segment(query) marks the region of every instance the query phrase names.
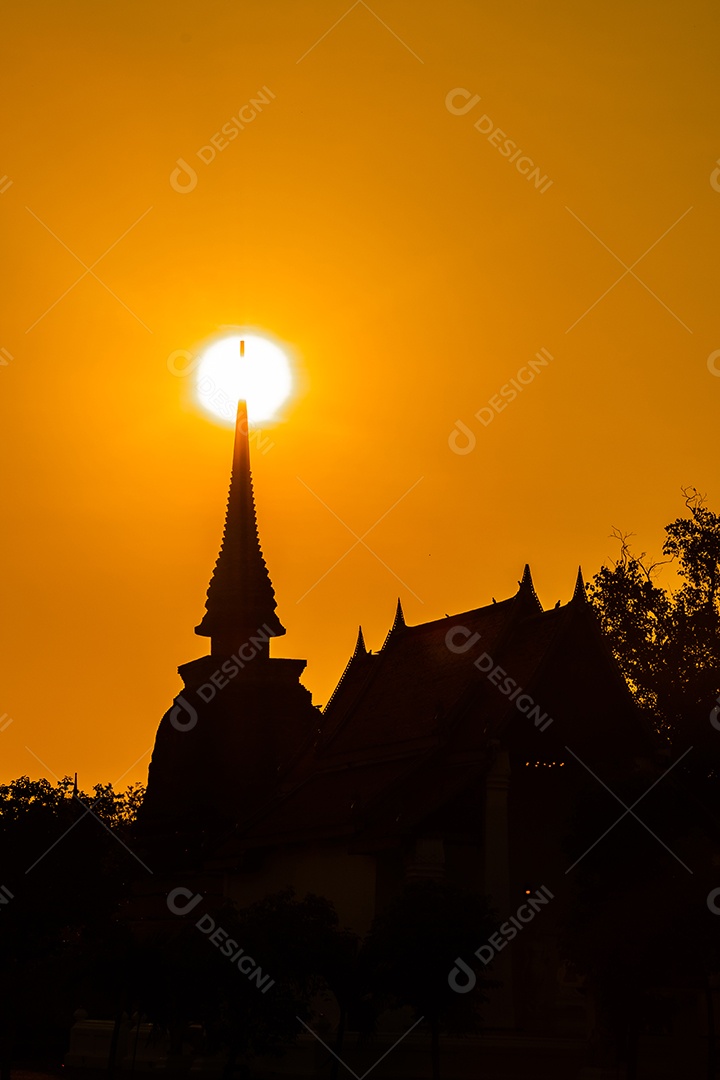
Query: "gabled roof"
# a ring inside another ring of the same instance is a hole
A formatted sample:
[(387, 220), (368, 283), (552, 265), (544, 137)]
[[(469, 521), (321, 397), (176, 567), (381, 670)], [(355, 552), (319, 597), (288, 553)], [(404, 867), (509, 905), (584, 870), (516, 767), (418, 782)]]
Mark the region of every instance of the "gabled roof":
[[(515, 744), (566, 736), (570, 724), (578, 737), (603, 742), (603, 731), (587, 732), (583, 727), (587, 693), (598, 696), (595, 722), (608, 723), (608, 734), (630, 721), (626, 747), (631, 756), (648, 743), (629, 694), (592, 612), (577, 584), (571, 602), (543, 612), (527, 566), (515, 595), (509, 599), (414, 626), (407, 626), (400, 607), (380, 653), (368, 653), (361, 634), (338, 685), (320, 719), (315, 739), (283, 772), (280, 794), (243, 826), (244, 843), (254, 845), (348, 836), (358, 849), (403, 834), (444, 800), (454, 797), (483, 774), (498, 739)], [(541, 733), (487, 677), (488, 667), (499, 665), (523, 692), (557, 700), (571, 674), (567, 662), (574, 649), (589, 654), (586, 670), (598, 679), (598, 687), (572, 687), (562, 720), (551, 736)]]
[(342, 691), (346, 695), (353, 695), (369, 670), (369, 661), (371, 656), (366, 647), (361, 625), (359, 627), (355, 649), (349, 659), (342, 675), (326, 707), (326, 711), (330, 709), (333, 702)]
[[(414, 739), (431, 737), (437, 729), (439, 717), (457, 702), (471, 680), (472, 674), (468, 660), (468, 644), (481, 641), (483, 650), (491, 653), (518, 620), (540, 614), (543, 610), (533, 586), (530, 568), (526, 565), (515, 597), (412, 627), (407, 627), (399, 599), (394, 621), (380, 653), (366, 658), (362, 664), (355, 664), (353, 656), (325, 710), (317, 750), (317, 756), (345, 754)], [(359, 725), (352, 718), (361, 711), (365, 722)]]
[(464, 642), (477, 634), (489, 650), (511, 620), (515, 600), (503, 602), (411, 627), (395, 622), (380, 652), (346, 673), (323, 714), (320, 737), (316, 749), (317, 756), (355, 754), (432, 736), (436, 729), (440, 710), (454, 703), (466, 687), (471, 676), (471, 666), (465, 653), (451, 650), (446, 641), (448, 634), (460, 628), (458, 640)]

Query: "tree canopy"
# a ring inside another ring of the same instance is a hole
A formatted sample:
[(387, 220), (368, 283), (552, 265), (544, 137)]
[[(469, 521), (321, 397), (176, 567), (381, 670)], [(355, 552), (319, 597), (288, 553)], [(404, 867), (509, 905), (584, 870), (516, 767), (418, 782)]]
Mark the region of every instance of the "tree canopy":
[[(657, 727), (678, 754), (694, 745), (693, 765), (720, 777), (720, 732), (710, 719), (720, 694), (720, 516), (708, 507), (704, 497), (693, 488), (683, 490), (687, 512), (666, 526), (661, 561), (649, 561), (644, 553), (633, 553), (628, 536), (615, 531), (621, 546), (620, 555), (612, 566), (603, 566), (588, 587), (589, 596), (620, 667), (640, 707), (653, 715)], [(674, 589), (662, 583), (674, 569), (677, 579)]]

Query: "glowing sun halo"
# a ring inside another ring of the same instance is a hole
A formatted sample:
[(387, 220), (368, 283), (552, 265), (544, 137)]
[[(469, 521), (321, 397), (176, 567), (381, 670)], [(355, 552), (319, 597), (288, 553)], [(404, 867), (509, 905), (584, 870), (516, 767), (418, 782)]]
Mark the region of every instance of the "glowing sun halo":
[[(249, 422), (254, 425), (273, 420), (292, 390), (292, 375), (288, 358), (279, 346), (266, 338), (252, 333), (236, 333), (215, 341), (204, 350), (196, 370), (196, 392), (198, 403), (211, 415), (228, 423), (234, 423), (239, 398), (244, 398), (247, 403)], [(241, 356), (240, 342), (244, 341), (244, 356)]]

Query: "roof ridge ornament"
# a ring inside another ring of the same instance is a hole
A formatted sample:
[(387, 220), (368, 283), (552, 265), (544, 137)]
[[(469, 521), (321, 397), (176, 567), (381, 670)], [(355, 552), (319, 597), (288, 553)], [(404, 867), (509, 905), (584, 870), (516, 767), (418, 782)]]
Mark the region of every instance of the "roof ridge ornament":
[(403, 610), (400, 598), (398, 598), (393, 624), (390, 629), (383, 644), (382, 649), (384, 650), (393, 637), (402, 630), (407, 628)]
[(368, 651), (365, 642), (362, 627), (360, 624), (358, 630), (358, 634), (354, 652), (353, 651), (352, 658), (360, 656), (364, 656), (368, 655)]
[(587, 603), (587, 597), (586, 588), (583, 577), (581, 565), (579, 566), (573, 594), (571, 602)]
[(370, 657), (371, 653), (367, 650), (361, 624), (358, 629), (358, 634), (355, 647), (335, 688), (323, 709), (323, 713), (327, 713), (331, 705), (338, 694), (350, 670), (357, 661)]
[(542, 605), (538, 597), (535, 589), (529, 564), (525, 563), (521, 580), (517, 582), (519, 587), (515, 598), (527, 597), (532, 599), (533, 603), (541, 613), (543, 610)]

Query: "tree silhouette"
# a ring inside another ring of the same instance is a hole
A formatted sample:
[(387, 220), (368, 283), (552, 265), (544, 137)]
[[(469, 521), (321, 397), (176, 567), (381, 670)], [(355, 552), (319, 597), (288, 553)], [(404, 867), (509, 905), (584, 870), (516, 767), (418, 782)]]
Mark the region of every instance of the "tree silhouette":
[[(692, 987), (711, 1001), (711, 987), (720, 969), (720, 918), (709, 910), (706, 900), (709, 889), (717, 882), (712, 861), (718, 838), (687, 797), (686, 785), (673, 783), (670, 776), (648, 792), (653, 774), (627, 768), (608, 778), (608, 785), (629, 807), (641, 800), (638, 811), (646, 828), (627, 814), (619, 821), (618, 803), (606, 792), (590, 789), (579, 798), (571, 816), (572, 831), (566, 840), (568, 858), (574, 866), (567, 882), (571, 892), (561, 940), (564, 956), (584, 976), (596, 1005), (602, 1039), (596, 1043), (597, 1065), (611, 1065), (606, 1053), (625, 1063), (629, 1080), (638, 1074), (638, 1042), (642, 1032), (657, 1032), (670, 1017), (662, 1014), (672, 1001), (660, 988)], [(708, 1076), (716, 1076), (711, 1007), (708, 1013)]]
[(8, 1076), (13, 1055), (31, 1052), (37, 1057), (57, 1057), (64, 1051), (67, 1032), (77, 1000), (92, 967), (91, 955), (99, 942), (112, 935), (118, 905), (136, 869), (127, 848), (116, 841), (132, 822), (140, 786), (116, 794), (110, 785), (97, 785), (94, 796), (77, 790), (68, 776), (54, 784), (24, 776), (0, 787), (0, 862), (4, 900), (0, 921), (0, 1040), (3, 1078)]
[[(704, 498), (694, 489), (683, 490), (688, 513), (666, 526), (663, 553), (666, 563), (648, 563), (644, 554), (632, 554), (627, 537), (615, 532), (621, 543), (621, 554), (612, 567), (603, 566), (589, 587), (589, 596), (620, 667), (640, 707), (653, 716), (663, 736), (679, 754), (691, 745), (695, 748), (685, 767), (696, 776), (720, 780), (720, 719), (714, 725), (711, 718), (720, 694), (720, 516), (707, 508)], [(673, 564), (680, 584), (673, 592), (658, 583), (662, 565)]]
[(231, 901), (201, 909), (219, 927), (272, 977), (272, 985), (263, 993), (195, 926), (195, 919), (179, 920), (177, 927), (141, 942), (132, 942), (122, 958), (122, 1011), (142, 1014), (169, 1042), (171, 1054), (177, 1054), (193, 1023), (202, 1027), (202, 1054), (225, 1056), (225, 1074), (248, 1074), (257, 1056), (280, 1056), (304, 1031), (297, 1017), (309, 1025), (316, 1023), (315, 1000), (332, 965), (339, 966), (334, 954), (342, 937), (332, 903), (311, 893), (299, 900), (289, 888), (241, 909)]
[(364, 961), (370, 973), (375, 992), (397, 1006), (410, 1006), (418, 1019), (422, 1017), (430, 1028), (432, 1080), (440, 1078), (440, 1033), (443, 1029), (458, 1034), (477, 1030), (480, 1024), (479, 1005), (486, 1000), (486, 990), (495, 983), (479, 975), (473, 991), (459, 995), (449, 985), (448, 976), (458, 956), (472, 958), (474, 952), (497, 928), (497, 923), (485, 897), (449, 885), (430, 881), (409, 883), (399, 898), (376, 916), (364, 947)]

